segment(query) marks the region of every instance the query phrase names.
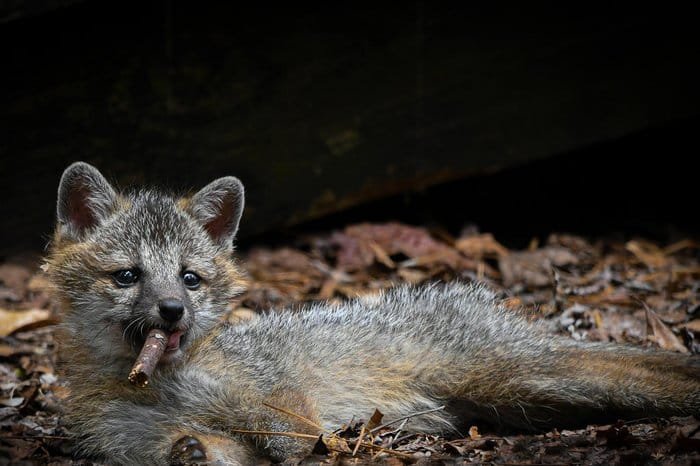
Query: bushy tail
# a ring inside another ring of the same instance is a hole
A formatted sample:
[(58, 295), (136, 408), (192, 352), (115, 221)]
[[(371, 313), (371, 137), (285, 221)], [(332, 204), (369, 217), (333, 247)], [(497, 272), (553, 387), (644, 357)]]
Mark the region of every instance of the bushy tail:
[[(532, 354), (498, 361), (504, 371), (494, 371), (490, 376), (484, 376), (475, 384), (473, 378), (460, 386), (461, 398), (468, 401), (468, 411), (477, 412), (479, 417), (500, 427), (523, 429), (536, 429), (582, 425), (597, 422), (678, 415), (700, 415), (700, 358), (659, 351), (652, 351), (608, 344), (582, 344), (559, 339), (549, 350), (536, 356)], [(476, 390), (475, 385), (486, 389)]]

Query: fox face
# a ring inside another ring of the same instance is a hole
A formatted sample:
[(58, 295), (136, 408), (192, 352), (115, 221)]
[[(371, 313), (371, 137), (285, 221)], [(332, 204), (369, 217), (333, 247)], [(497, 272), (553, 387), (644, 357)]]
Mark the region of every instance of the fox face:
[(169, 336), (166, 352), (160, 363), (170, 364), (181, 360), (188, 346), (216, 324), (232, 299), (243, 291), (243, 278), (232, 259), (233, 241), (244, 205), (243, 185), (234, 177), (219, 178), (189, 198), (178, 198), (154, 191), (142, 191), (118, 194), (95, 168), (79, 161), (65, 170), (59, 186), (56, 230), (48, 262), (51, 279), (66, 311), (64, 322), (71, 335), (89, 348), (93, 357), (107, 361), (121, 358), (131, 362), (143, 345), (147, 333), (153, 328), (164, 328)]

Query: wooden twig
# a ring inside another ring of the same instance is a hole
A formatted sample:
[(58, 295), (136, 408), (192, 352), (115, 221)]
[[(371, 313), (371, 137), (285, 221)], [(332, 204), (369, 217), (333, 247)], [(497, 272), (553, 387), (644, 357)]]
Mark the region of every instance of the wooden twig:
[(359, 448), (362, 444), (362, 440), (366, 432), (366, 427), (364, 424), (361, 429), (360, 433), (352, 453), (352, 456), (355, 456)]
[(419, 435), (418, 433), (410, 433), (398, 438), (395, 441), (395, 443), (399, 443), (403, 441)]
[(163, 329), (154, 328), (148, 334), (141, 350), (128, 376), (129, 382), (138, 387), (143, 388), (149, 384), (149, 379), (153, 373), (160, 359), (165, 352), (168, 341), (168, 335)]
[(394, 450), (387, 449), (370, 443), (363, 442), (361, 445), (363, 447), (376, 450), (380, 452), (380, 453), (384, 453), (396, 456), (407, 459), (414, 458), (412, 455)]
[[(392, 432), (391, 431), (392, 437), (392, 438), (387, 448), (391, 449), (395, 441), (398, 437), (400, 433), (405, 425), (407, 423), (408, 419), (404, 419), (402, 423), (399, 427), (399, 428)], [(374, 458), (371, 459), (376, 460), (380, 453), (382, 452), (378, 451), (373, 457)]]
[(405, 418), (402, 423), (396, 431), (392, 437), (392, 439), (389, 445), (389, 449), (393, 445), (395, 441), (398, 437), (408, 420), (408, 418)]

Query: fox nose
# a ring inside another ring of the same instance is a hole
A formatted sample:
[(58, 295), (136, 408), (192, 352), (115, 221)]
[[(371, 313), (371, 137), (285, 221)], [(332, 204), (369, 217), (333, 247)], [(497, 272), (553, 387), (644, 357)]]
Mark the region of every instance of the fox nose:
[(183, 303), (179, 299), (171, 298), (165, 298), (158, 302), (160, 316), (167, 321), (171, 322), (175, 322), (179, 320), (182, 316), (184, 311), (184, 307)]

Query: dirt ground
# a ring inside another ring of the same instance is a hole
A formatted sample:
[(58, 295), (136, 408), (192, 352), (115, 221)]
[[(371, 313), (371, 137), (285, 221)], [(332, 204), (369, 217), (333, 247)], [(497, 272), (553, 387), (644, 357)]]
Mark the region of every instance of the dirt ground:
[[(242, 319), (270, 307), (291, 306), (290, 313), (299, 303), (320, 299), (340, 300), (386, 288), (401, 282), (420, 283), (428, 281), (479, 280), (488, 283), (516, 313), (523, 309), (531, 318), (545, 321), (552, 333), (565, 334), (575, 339), (619, 342), (693, 354), (700, 352), (700, 243), (688, 238), (663, 245), (639, 238), (625, 241), (609, 238), (586, 239), (571, 235), (553, 234), (541, 244), (535, 240), (524, 250), (509, 250), (490, 235), (468, 227), (456, 237), (440, 229), (429, 229), (396, 223), (356, 224), (334, 232), (301, 236), (283, 246), (251, 248), (240, 255), (251, 280), (249, 290), (231, 306), (231, 320)], [(580, 430), (555, 430), (538, 435), (499, 435), (476, 424), (459, 439), (411, 433), (411, 419), (391, 420), (366, 412), (366, 418), (339, 427), (331, 442), (319, 442), (314, 454), (304, 459), (290, 459), (288, 464), (359, 464), (375, 461), (385, 464), (655, 464), (682, 465), (700, 464), (700, 420), (692, 418), (626, 420), (610, 425), (592, 425)], [(68, 391), (56, 366), (57, 349), (52, 332), (60, 317), (49, 297), (39, 257), (19, 257), (0, 263), (0, 464), (96, 464), (88, 459), (72, 459), (70, 433), (61, 421), (61, 408)], [(398, 421), (377, 431), (354, 455), (350, 452), (365, 429), (392, 422)]]

